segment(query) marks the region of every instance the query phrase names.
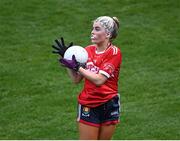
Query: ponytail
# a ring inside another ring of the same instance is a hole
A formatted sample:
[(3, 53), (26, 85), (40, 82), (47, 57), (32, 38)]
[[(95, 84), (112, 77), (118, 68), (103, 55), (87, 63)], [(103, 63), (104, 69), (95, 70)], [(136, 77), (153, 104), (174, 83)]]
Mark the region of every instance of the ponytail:
[(114, 25), (113, 30), (111, 36), (110, 40), (111, 39), (112, 40), (116, 38), (118, 34), (118, 30), (120, 26), (120, 25), (119, 21), (117, 17), (112, 17), (113, 21), (114, 21)]

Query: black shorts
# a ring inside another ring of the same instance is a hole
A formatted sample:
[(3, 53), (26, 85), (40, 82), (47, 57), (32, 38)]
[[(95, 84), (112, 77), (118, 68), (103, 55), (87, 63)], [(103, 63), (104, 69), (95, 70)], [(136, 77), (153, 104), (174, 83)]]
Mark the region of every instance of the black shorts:
[(78, 114), (77, 121), (82, 123), (98, 127), (104, 125), (117, 124), (119, 122), (120, 112), (120, 99), (118, 95), (116, 96), (107, 102), (99, 106), (94, 108), (90, 108), (82, 105), (80, 103), (78, 106)]

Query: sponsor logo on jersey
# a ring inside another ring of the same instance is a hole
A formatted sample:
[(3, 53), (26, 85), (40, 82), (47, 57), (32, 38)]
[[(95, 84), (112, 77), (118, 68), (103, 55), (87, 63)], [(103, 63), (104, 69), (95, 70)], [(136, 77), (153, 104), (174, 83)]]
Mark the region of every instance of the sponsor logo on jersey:
[(88, 62), (86, 66), (87, 70), (88, 70), (97, 74), (99, 71), (99, 67), (95, 66), (93, 62)]

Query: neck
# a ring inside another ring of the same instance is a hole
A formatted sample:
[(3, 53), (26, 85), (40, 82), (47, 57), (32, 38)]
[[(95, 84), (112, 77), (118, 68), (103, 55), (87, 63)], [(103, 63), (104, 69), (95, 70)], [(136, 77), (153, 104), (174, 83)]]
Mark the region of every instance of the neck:
[(97, 52), (102, 52), (106, 50), (108, 48), (111, 43), (108, 41), (104, 41), (106, 42), (103, 42), (95, 45), (97, 45)]

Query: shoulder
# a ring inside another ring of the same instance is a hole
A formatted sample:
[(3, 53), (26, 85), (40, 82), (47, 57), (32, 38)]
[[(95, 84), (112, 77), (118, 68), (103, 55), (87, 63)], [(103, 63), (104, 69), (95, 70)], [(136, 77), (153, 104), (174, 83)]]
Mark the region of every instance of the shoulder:
[(106, 54), (105, 60), (108, 61), (116, 62), (117, 63), (121, 64), (122, 60), (122, 56), (120, 48), (116, 46), (112, 45), (111, 45), (107, 53)]
[(115, 56), (122, 56), (120, 48), (116, 46), (112, 45), (111, 45), (109, 49), (108, 55), (109, 53), (109, 55), (114, 57)]

